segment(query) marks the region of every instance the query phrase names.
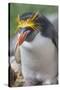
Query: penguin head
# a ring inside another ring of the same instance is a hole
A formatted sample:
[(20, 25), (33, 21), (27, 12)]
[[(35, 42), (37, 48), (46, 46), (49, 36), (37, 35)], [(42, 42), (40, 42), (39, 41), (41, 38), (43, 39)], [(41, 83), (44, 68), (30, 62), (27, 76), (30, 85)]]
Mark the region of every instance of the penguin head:
[(37, 19), (39, 15), (38, 13), (26, 13), (21, 16), (18, 16), (17, 21), (18, 25), (17, 28), (19, 33), (21, 34), (22, 32), (22, 37), (24, 33), (25, 37), (25, 41), (28, 41), (29, 42), (33, 40), (36, 35), (39, 31), (38, 27), (39, 28), (40, 27), (38, 23), (39, 22), (36, 22)]
[[(51, 37), (52, 34), (50, 33), (52, 30), (52, 28), (53, 30), (52, 25), (45, 16), (42, 15), (37, 12), (35, 13), (26, 13), (21, 16), (18, 16), (17, 18), (17, 22), (18, 26), (17, 24), (17, 29), (20, 34), (18, 37), (17, 43), (18, 41), (20, 46), (24, 41), (30, 42), (33, 41), (33, 40), (37, 34), (37, 33), (41, 32), (42, 35), (46, 36)], [(49, 30), (50, 28), (51, 30)]]

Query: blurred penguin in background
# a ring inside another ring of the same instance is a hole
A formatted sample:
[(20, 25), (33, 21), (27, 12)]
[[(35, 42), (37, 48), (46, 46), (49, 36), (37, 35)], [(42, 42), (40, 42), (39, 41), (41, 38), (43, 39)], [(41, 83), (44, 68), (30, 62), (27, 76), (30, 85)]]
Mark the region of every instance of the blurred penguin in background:
[[(55, 29), (53, 25), (46, 17), (38, 13), (26, 13), (21, 16), (18, 16), (17, 21), (18, 25), (17, 29), (18, 27), (18, 33), (16, 45), (16, 51), (19, 46), (21, 58), (22, 72), (23, 76), (25, 81), (24, 86), (41, 85), (57, 84), (58, 82), (58, 78), (57, 80), (58, 76), (58, 34)], [(18, 62), (20, 61), (16, 60), (17, 63), (20, 63)]]

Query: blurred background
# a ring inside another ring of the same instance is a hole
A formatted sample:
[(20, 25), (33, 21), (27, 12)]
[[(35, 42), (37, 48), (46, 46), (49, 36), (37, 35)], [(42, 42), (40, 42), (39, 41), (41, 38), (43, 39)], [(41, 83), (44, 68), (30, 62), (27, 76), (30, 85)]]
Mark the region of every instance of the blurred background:
[(17, 27), (17, 24), (16, 19), (18, 15), (22, 15), (23, 13), (30, 12), (37, 12), (37, 11), (42, 14), (46, 16), (49, 20), (50, 22), (51, 20), (51, 22), (54, 26), (57, 32), (58, 28), (58, 6), (54, 6), (42, 5), (26, 4), (12, 3), (8, 4), (10, 5), (9, 16), (10, 20), (9, 21), (10, 26), (9, 24), (10, 28), (11, 29), (7, 31), (10, 33), (10, 39), (9, 37), (10, 45), (8, 53), (9, 51), (9, 63), (10, 61), (9, 70), (9, 86), (23, 86), (24, 81), (23, 76), (21, 71), (21, 67), (19, 66), (21, 66), (21, 62), (19, 64), (16, 63), (16, 59), (18, 62), (19, 60), (22, 61), (20, 59), (20, 51), (19, 47), (15, 53), (15, 48), (17, 35), (16, 31)]

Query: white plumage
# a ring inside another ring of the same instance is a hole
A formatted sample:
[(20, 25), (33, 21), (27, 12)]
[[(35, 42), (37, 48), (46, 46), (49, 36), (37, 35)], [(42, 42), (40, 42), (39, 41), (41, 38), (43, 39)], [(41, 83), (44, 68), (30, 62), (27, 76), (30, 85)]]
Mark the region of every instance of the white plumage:
[(21, 52), (21, 56), (22, 70), (23, 75), (26, 81), (28, 78), (28, 80), (32, 80), (33, 83), (33, 79), (37, 79), (35, 80), (39, 81), (41, 80), (45, 83), (43, 84), (47, 84), (56, 83), (56, 79), (54, 77), (56, 76), (57, 72), (57, 61), (58, 63), (57, 58), (57, 50), (51, 39), (43, 36), (42, 37), (41, 33), (38, 33), (34, 39), (35, 40), (33, 40), (30, 42), (28, 42), (24, 41), (22, 45), (20, 47)]

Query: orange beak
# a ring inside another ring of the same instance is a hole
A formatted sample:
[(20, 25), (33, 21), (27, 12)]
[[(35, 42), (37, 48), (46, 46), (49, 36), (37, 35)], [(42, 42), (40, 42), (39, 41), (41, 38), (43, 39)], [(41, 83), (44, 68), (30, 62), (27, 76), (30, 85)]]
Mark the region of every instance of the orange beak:
[(16, 48), (21, 45), (22, 45), (22, 44), (25, 40), (30, 31), (29, 30), (24, 32), (23, 32), (18, 35), (16, 44)]

